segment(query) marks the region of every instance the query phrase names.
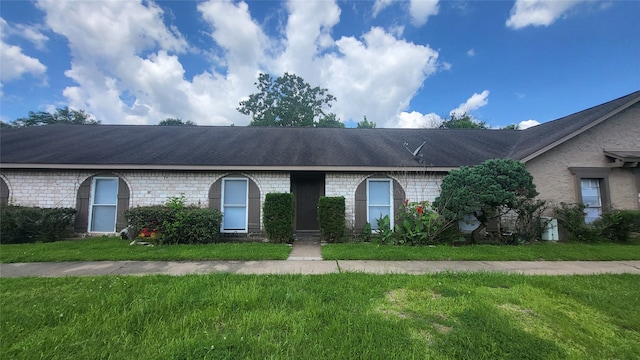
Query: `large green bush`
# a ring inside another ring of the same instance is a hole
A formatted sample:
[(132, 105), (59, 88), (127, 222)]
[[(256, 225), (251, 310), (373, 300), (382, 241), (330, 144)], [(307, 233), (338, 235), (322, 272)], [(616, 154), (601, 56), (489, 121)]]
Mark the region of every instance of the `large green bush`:
[(599, 241), (598, 234), (598, 229), (594, 226), (585, 222), (586, 213), (585, 212), (585, 205), (580, 203), (571, 204), (562, 202), (553, 208), (554, 215), (558, 220), (559, 225), (568, 232), (570, 241), (589, 242)]
[(263, 222), (266, 234), (270, 241), (280, 243), (293, 241), (294, 224), (294, 195), (291, 193), (267, 193), (263, 207)]
[(345, 202), (345, 198), (341, 196), (342, 197), (320, 197), (318, 204), (318, 218), (320, 230), (325, 241), (330, 242), (336, 242), (342, 240), (345, 236), (345, 230), (346, 226), (345, 213), (346, 209)]
[(45, 208), (14, 206), (2, 206), (0, 209), (0, 236), (1, 242), (6, 244), (15, 243), (27, 243), (39, 241), (53, 241), (69, 235), (73, 232), (71, 226), (76, 210), (72, 208)]
[(435, 209), (448, 219), (457, 220), (462, 220), (466, 215), (473, 214), (481, 224), (471, 235), (471, 242), (475, 242), (476, 235), (482, 231), (490, 220), (497, 219), (502, 215), (519, 209), (523, 202), (529, 201), (538, 195), (532, 177), (523, 164), (515, 160), (505, 159), (491, 159), (472, 167), (462, 167), (457, 170), (453, 170), (443, 179), (440, 196), (433, 203)]
[(125, 211), (125, 216), (134, 235), (142, 231), (155, 235), (150, 240), (157, 244), (188, 244), (218, 242), (222, 215), (219, 210), (202, 208), (195, 206), (184, 206), (184, 197), (179, 198), (172, 198), (164, 205), (147, 206), (132, 208)]
[(594, 222), (594, 226), (600, 228), (600, 234), (601, 236), (616, 242), (624, 242), (628, 241), (632, 232), (640, 233), (640, 211), (636, 210), (613, 210), (602, 215), (601, 219)]
[(554, 214), (558, 219), (559, 224), (569, 233), (569, 240), (583, 242), (609, 241), (620, 242), (625, 242), (629, 240), (631, 233), (636, 232), (640, 232), (640, 211), (636, 210), (614, 210), (606, 212), (597, 220), (592, 223), (585, 223), (586, 214), (584, 210), (585, 206), (579, 203), (575, 204), (561, 203), (554, 208)]

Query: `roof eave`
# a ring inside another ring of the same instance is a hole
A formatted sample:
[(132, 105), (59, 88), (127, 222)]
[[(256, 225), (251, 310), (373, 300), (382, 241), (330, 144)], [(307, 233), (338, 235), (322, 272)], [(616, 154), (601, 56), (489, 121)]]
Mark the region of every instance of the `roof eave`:
[(426, 172), (449, 172), (459, 167), (426, 166), (406, 167), (366, 166), (249, 166), (227, 165), (222, 166), (218, 165), (171, 165), (149, 164), (61, 164), (39, 163), (1, 163), (0, 168), (5, 169), (28, 170), (140, 170), (173, 171), (301, 171), (336, 172), (409, 172), (413, 173)]

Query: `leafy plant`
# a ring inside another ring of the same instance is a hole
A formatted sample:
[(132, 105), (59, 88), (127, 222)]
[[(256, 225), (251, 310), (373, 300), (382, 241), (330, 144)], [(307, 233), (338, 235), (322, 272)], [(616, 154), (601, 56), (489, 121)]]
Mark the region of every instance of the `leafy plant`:
[(561, 202), (560, 204), (554, 207), (553, 212), (559, 223), (569, 234), (569, 241), (592, 242), (600, 240), (598, 236), (599, 230), (592, 224), (587, 224), (585, 221), (586, 214), (585, 209), (585, 204), (577, 203), (572, 204)]
[(291, 193), (267, 193), (263, 207), (263, 222), (266, 234), (269, 240), (276, 243), (291, 242), (293, 238), (294, 224), (294, 195)]
[(400, 210), (396, 221), (394, 239), (395, 244), (419, 245), (434, 244), (445, 239), (442, 235), (446, 230), (450, 228), (454, 221), (452, 220), (446, 220), (432, 209), (430, 205), (427, 201), (410, 203), (407, 199)]
[(335, 242), (344, 238), (346, 225), (345, 218), (345, 198), (341, 196), (339, 197), (320, 197), (318, 204), (318, 219), (321, 232), (324, 240), (328, 242)]
[(70, 227), (74, 217), (76, 210), (72, 208), (48, 208), (26, 207), (9, 205), (0, 207), (0, 236), (2, 243), (8, 244), (15, 243), (26, 243), (40, 241), (53, 241), (68, 235), (72, 232)]
[(543, 216), (548, 207), (546, 201), (542, 200), (527, 199), (521, 203), (519, 207), (515, 210), (517, 214), (515, 234), (509, 239), (508, 243), (527, 242), (535, 241), (541, 239), (543, 230), (546, 225)]
[(523, 203), (532, 199), (538, 194), (533, 183), (533, 178), (521, 162), (508, 159), (491, 159), (473, 167), (463, 167), (458, 170), (453, 170), (443, 179), (440, 195), (433, 204), (435, 209), (448, 219), (456, 220), (462, 220), (466, 215), (473, 214), (481, 223), (480, 227), (473, 231), (470, 242), (475, 242), (477, 234), (486, 227), (487, 222), (511, 211), (516, 211)]
[(378, 235), (379, 236), (375, 237), (376, 241), (380, 244), (390, 244), (394, 243), (393, 238), (394, 234), (391, 225), (390, 217), (387, 215), (378, 219), (377, 220), (378, 231)]
[(362, 231), (361, 236), (362, 241), (366, 242), (370, 242), (372, 239), (372, 228), (370, 223), (368, 221), (367, 224), (366, 222)]
[(124, 214), (129, 224), (133, 229), (133, 233), (137, 234), (141, 232), (155, 235), (148, 240), (157, 244), (188, 244), (218, 242), (222, 215), (218, 209), (207, 209), (194, 206), (186, 206), (186, 197), (182, 196), (169, 198), (165, 205), (146, 206), (127, 209)]
[(613, 210), (602, 215), (601, 219), (597, 220), (593, 223), (594, 226), (600, 229), (600, 234), (601, 236), (616, 242), (624, 242), (628, 241), (632, 232), (640, 232), (640, 211), (636, 210)]

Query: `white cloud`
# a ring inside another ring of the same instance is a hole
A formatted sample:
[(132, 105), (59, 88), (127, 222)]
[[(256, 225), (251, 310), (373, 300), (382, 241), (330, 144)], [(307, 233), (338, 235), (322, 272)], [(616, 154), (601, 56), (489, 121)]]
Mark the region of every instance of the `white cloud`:
[(519, 129), (522, 130), (535, 126), (540, 124), (538, 121), (534, 120), (524, 120), (526, 121), (521, 121), (519, 124)]
[(235, 110), (240, 100), (257, 90), (254, 85), (259, 72), (267, 72), (278, 75), (288, 72), (297, 74), (313, 86), (326, 87), (338, 100), (331, 110), (343, 120), (360, 119), (366, 115), (380, 127), (394, 126), (400, 113), (406, 109), (426, 78), (447, 65), (438, 63), (438, 52), (427, 46), (412, 43), (400, 38), (401, 31), (373, 27), (360, 37), (347, 36), (338, 38), (332, 36), (333, 27), (339, 23), (341, 10), (335, 1), (292, 1), (287, 4), (288, 18), (281, 38), (269, 37), (251, 16), (247, 3), (215, 0), (199, 3), (197, 8), (213, 42), (222, 50), (207, 58), (217, 58), (210, 68), (186, 79), (181, 55), (194, 50), (180, 33), (165, 24), (163, 10), (151, 2), (131, 2), (113, 1), (87, 2), (42, 0), (37, 4), (46, 14), (46, 24), (51, 30), (67, 38), (72, 57), (70, 68), (64, 74), (76, 83), (62, 91), (71, 107), (84, 109), (105, 123), (154, 124), (167, 117), (178, 117), (205, 125), (246, 125), (251, 119)]
[(470, 49), (466, 52), (467, 56), (472, 57), (474, 57), (476, 54), (474, 49)]
[(0, 41), (0, 52), (2, 55), (2, 60), (0, 63), (0, 81), (10, 81), (18, 79), (27, 73), (36, 76), (40, 76), (46, 73), (46, 66), (41, 63), (38, 59), (25, 55), (20, 47), (13, 45), (6, 44), (4, 41)]
[(506, 22), (506, 26), (515, 29), (520, 29), (529, 26), (548, 26), (566, 14), (566, 12), (580, 3), (591, 0), (564, 0), (560, 1), (556, 0), (516, 0), (516, 2), (511, 10), (510, 17)]
[(50, 39), (45, 35), (44, 35), (39, 27), (20, 24), (16, 24), (16, 34), (28, 40), (33, 43), (36, 48), (37, 49), (42, 51), (45, 50), (45, 43)]
[(243, 2), (236, 4), (226, 1), (209, 1), (198, 4), (198, 9), (206, 21), (213, 27), (213, 31), (211, 35), (214, 41), (226, 51), (227, 64), (230, 72), (242, 71), (242, 68), (255, 70), (263, 59), (264, 50), (268, 47), (268, 39), (258, 24), (251, 18), (247, 4)]
[(435, 128), (439, 126), (444, 120), (438, 115), (434, 113), (422, 114), (416, 111), (412, 111), (411, 113), (405, 112), (401, 112), (397, 117), (397, 127), (402, 128)]
[(417, 27), (424, 25), (427, 21), (429, 16), (437, 15), (439, 10), (438, 0), (411, 0), (409, 9), (412, 19), (412, 24)]
[[(78, 85), (65, 88), (63, 94), (68, 98), (70, 106), (87, 110), (105, 123), (155, 123), (167, 117), (179, 117), (205, 123), (217, 118), (212, 115), (219, 111), (215, 107), (223, 104), (213, 98), (226, 88), (213, 84), (214, 77), (202, 74), (191, 82), (184, 79), (184, 69), (176, 54), (185, 52), (190, 48), (182, 35), (164, 25), (162, 9), (152, 3), (110, 1), (90, 2), (41, 1), (37, 5), (46, 12), (46, 23), (53, 31), (66, 37), (72, 54), (71, 68), (64, 73)], [(202, 79), (208, 79), (207, 90), (209, 101), (198, 101), (202, 94)], [(190, 105), (194, 102), (198, 103), (198, 107)], [(225, 102), (223, 109), (228, 108)]]
[[(439, 11), (439, 0), (410, 0), (408, 9), (412, 25), (419, 27), (425, 24), (430, 16), (437, 15)], [(376, 0), (372, 9), (372, 14), (374, 18), (383, 10), (388, 7), (394, 2), (398, 1), (400, 0)]]
[(327, 79), (327, 86), (338, 99), (335, 109), (339, 116), (345, 119), (361, 117), (364, 112), (381, 127), (393, 126), (396, 114), (407, 108), (412, 97), (420, 88), (427, 77), (436, 72), (438, 53), (431, 48), (397, 39), (380, 28), (373, 28), (360, 40), (350, 37), (344, 37), (336, 42), (339, 53), (325, 56), (320, 63), (323, 78)]
[(0, 54), (2, 54), (2, 59), (0, 62), (0, 81), (6, 82), (20, 79), (23, 75), (28, 74), (35, 76), (42, 76), (46, 73), (47, 67), (36, 58), (24, 54), (22, 48), (18, 46), (9, 44), (5, 40), (9, 34), (15, 34), (17, 30), (12, 28), (3, 18), (0, 18)]
[[(414, 111), (410, 113), (402, 111), (395, 117), (395, 126), (402, 128), (435, 128), (442, 124), (442, 122), (446, 120), (434, 113), (422, 114), (420, 112)], [(464, 102), (457, 107), (449, 112), (449, 115), (461, 116), (465, 113), (469, 114), (470, 112), (488, 104), (489, 90), (484, 90), (481, 94), (475, 93)]]
[(459, 116), (466, 114), (468, 114), (473, 111), (488, 104), (489, 90), (485, 90), (481, 93), (475, 93), (463, 103), (456, 108), (450, 111), (450, 115)]
[(373, 6), (372, 13), (373, 17), (375, 17), (383, 10), (387, 7), (391, 5), (395, 0), (376, 0)]

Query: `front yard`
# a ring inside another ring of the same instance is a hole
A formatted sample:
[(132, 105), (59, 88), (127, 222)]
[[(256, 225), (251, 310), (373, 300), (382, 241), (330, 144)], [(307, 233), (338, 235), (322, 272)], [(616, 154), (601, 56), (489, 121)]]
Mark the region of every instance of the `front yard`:
[(350, 358), (367, 359), (637, 359), (640, 349), (640, 275), (554, 276), (529, 276), (488, 273), (419, 275), (374, 275), (347, 273), (315, 276), (292, 275), (264, 276), (221, 274), (181, 276), (46, 278), (1, 278), (0, 358), (13, 359), (49, 358), (53, 359), (124, 358), (155, 359), (346, 359)]
[(165, 260), (169, 261), (188, 260), (286, 260), (291, 249), (288, 244), (251, 243), (224, 243), (201, 245), (176, 245), (154, 246), (129, 245), (129, 242), (116, 237), (96, 237), (92, 238), (42, 243), (14, 244), (0, 244), (0, 262), (6, 263), (23, 262), (95, 261), (108, 260), (114, 261), (123, 260)]
[[(43, 243), (17, 244), (0, 244), (0, 262), (6, 263), (23, 262), (93, 261), (108, 260), (115, 261), (122, 260), (164, 260), (168, 261), (209, 260), (286, 260), (292, 248), (286, 244), (237, 242), (196, 245), (132, 246), (128, 242), (115, 237), (98, 237), (93, 238)], [(446, 245), (432, 247), (424, 246), (407, 246), (377, 245), (370, 243), (353, 243), (327, 244), (322, 246), (322, 255), (325, 260), (477, 260), (482, 261), (503, 260), (640, 260), (640, 244), (636, 241), (628, 245), (612, 243), (589, 244), (541, 242), (531, 245), (508, 246), (500, 245), (481, 245), (454, 247)]]
[(525, 261), (546, 260), (550, 261), (555, 260), (575, 261), (582, 260), (602, 261), (617, 260), (640, 260), (640, 244), (636, 241), (629, 244), (605, 243), (591, 244), (573, 243), (540, 242), (529, 245), (508, 246), (504, 245), (478, 245), (454, 247), (446, 245), (441, 245), (432, 247), (424, 246), (404, 246), (378, 245), (370, 243), (351, 243), (329, 244), (322, 247), (322, 255), (325, 260), (462, 260), (499, 261), (520, 260)]

